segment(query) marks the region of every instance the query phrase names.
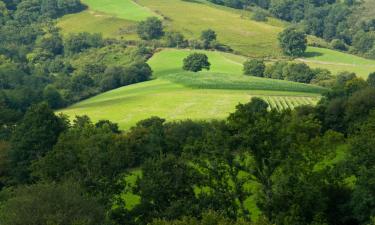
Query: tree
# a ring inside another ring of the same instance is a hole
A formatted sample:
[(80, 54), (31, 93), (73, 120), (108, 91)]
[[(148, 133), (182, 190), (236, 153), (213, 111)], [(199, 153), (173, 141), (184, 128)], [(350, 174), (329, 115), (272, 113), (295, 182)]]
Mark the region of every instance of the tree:
[(168, 47), (172, 47), (183, 48), (187, 47), (188, 43), (184, 36), (181, 33), (177, 32), (167, 32), (165, 36), (167, 44)]
[(283, 75), (287, 80), (304, 83), (310, 83), (312, 79), (316, 78), (314, 73), (307, 64), (303, 63), (289, 63), (288, 65), (283, 68)]
[(264, 61), (262, 60), (252, 59), (254, 60), (248, 60), (244, 62), (243, 67), (243, 71), (245, 75), (249, 75), (253, 76), (262, 77), (264, 76), (265, 66), (266, 68)]
[(65, 105), (65, 103), (63, 99), (60, 94), (54, 86), (48, 85), (50, 86), (46, 86), (43, 92), (43, 97), (44, 99), (48, 104), (51, 108), (56, 109)]
[(67, 35), (69, 36), (65, 39), (64, 46), (66, 51), (75, 54), (73, 53), (78, 53), (86, 49), (91, 48), (97, 48), (102, 47), (104, 43), (101, 34), (92, 34), (85, 32), (83, 33), (73, 34)]
[(168, 154), (167, 156), (162, 156), (158, 159), (149, 159), (142, 167), (142, 177), (137, 182), (136, 192), (141, 198), (141, 203), (134, 208), (134, 211), (140, 213), (137, 215), (144, 223), (151, 222), (154, 218), (177, 219), (183, 216), (194, 215), (198, 213), (196, 205), (196, 199), (194, 190), (194, 186), (197, 178), (193, 168), (187, 163), (187, 161)]
[(202, 53), (193, 53), (183, 60), (183, 69), (187, 71), (198, 72), (202, 70), (203, 69), (209, 70), (211, 64), (209, 63), (207, 55), (206, 55)]
[(2, 207), (0, 209), (0, 223), (4, 225), (12, 225), (16, 224), (20, 225), (41, 224), (88, 225), (93, 225), (102, 224), (104, 218), (103, 207), (96, 202), (95, 199), (85, 197), (85, 193), (79, 185), (73, 182), (66, 182), (64, 183), (44, 183), (18, 188), (11, 192), (8, 200), (2, 203)]
[(30, 166), (33, 161), (42, 157), (50, 151), (57, 141), (60, 134), (66, 129), (67, 125), (66, 120), (55, 115), (53, 111), (45, 104), (40, 104), (31, 107), (26, 113), (21, 122), (17, 125), (11, 140), (10, 160), (10, 164), (12, 168), (12, 174), (16, 183), (26, 183), (31, 181), (30, 172)]
[(291, 56), (295, 57), (296, 56), (302, 56), (306, 50), (307, 48), (307, 41), (306, 34), (300, 31), (299, 31), (295, 28), (291, 27), (284, 30), (284, 31), (279, 34), (278, 38), (280, 46), (285, 54)]
[(374, 72), (370, 74), (369, 75), (367, 79), (367, 82), (369, 86), (375, 88), (375, 72)]
[(217, 39), (217, 36), (215, 31), (211, 29), (208, 29), (201, 32), (201, 39), (203, 42), (204, 47), (205, 49), (209, 48), (210, 44)]
[(158, 39), (164, 35), (163, 26), (161, 20), (160, 20), (156, 17), (149, 17), (144, 21), (140, 22), (137, 27), (137, 32), (140, 38), (144, 40), (147, 40)]
[(363, 224), (369, 224), (371, 217), (375, 217), (375, 191), (374, 187), (375, 183), (375, 169), (373, 161), (375, 160), (375, 113), (373, 110), (369, 117), (350, 138), (349, 144), (350, 154), (346, 163), (347, 167), (350, 168), (353, 174), (356, 178), (352, 201), (353, 211), (355, 218)]

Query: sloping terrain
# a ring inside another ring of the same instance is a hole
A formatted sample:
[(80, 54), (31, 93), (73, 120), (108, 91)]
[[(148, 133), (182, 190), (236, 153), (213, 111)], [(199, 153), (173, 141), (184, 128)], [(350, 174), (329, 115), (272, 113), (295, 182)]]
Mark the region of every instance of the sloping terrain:
[(236, 104), (248, 102), (253, 97), (258, 96), (263, 98), (269, 103), (271, 107), (280, 110), (288, 108), (293, 108), (299, 105), (314, 104), (319, 100), (319, 95), (324, 89), (319, 87), (292, 82), (245, 76), (241, 74), (241, 57), (224, 53), (214, 52), (206, 52), (212, 65), (212, 71), (208, 72), (204, 71), (198, 73), (182, 72), (180, 64), (183, 58), (190, 51), (182, 50), (164, 50), (156, 55), (148, 61), (155, 73), (155, 80), (150, 81), (124, 87), (110, 91), (81, 102), (61, 111), (69, 116), (82, 115), (87, 115), (95, 121), (103, 119), (108, 119), (119, 124), (121, 128), (125, 129), (130, 127), (140, 120), (153, 116), (157, 116), (172, 120), (194, 119), (201, 120), (222, 119), (234, 111)]

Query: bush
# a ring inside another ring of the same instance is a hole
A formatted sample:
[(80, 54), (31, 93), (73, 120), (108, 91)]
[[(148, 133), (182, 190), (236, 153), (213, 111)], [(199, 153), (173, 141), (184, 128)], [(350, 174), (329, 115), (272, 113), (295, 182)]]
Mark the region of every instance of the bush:
[(284, 78), (283, 71), (284, 67), (288, 65), (287, 63), (282, 61), (279, 61), (271, 65), (267, 66), (266, 67), (264, 74), (264, 77), (275, 79), (283, 80)]
[(348, 49), (346, 45), (343, 41), (338, 39), (334, 39), (333, 41), (332, 39), (331, 46), (334, 50), (335, 49), (343, 51), (347, 51)]
[(245, 75), (250, 75), (259, 77), (263, 77), (264, 75), (265, 68), (265, 64), (263, 60), (260, 60), (254, 59), (252, 60), (247, 60), (243, 65), (243, 71)]
[(187, 41), (181, 33), (177, 32), (169, 32), (165, 34), (166, 44), (169, 48), (170, 47), (184, 48), (188, 46), (188, 42)]
[(203, 69), (209, 70), (210, 68), (210, 63), (209, 63), (207, 55), (200, 53), (193, 53), (183, 60), (183, 69), (187, 71), (197, 72), (202, 70)]
[(260, 21), (264, 22), (268, 20), (267, 17), (267, 13), (260, 9), (256, 9), (254, 12), (254, 13), (251, 18), (256, 21)]
[(164, 34), (162, 22), (156, 17), (151, 17), (146, 20), (141, 22), (140, 22), (138, 26), (137, 27), (137, 32), (140, 38), (144, 40), (148, 40), (157, 39), (161, 38)]
[(303, 83), (310, 83), (312, 79), (316, 78), (314, 73), (310, 68), (309, 66), (304, 63), (291, 63), (284, 67), (283, 70), (283, 75), (287, 80), (292, 81)]

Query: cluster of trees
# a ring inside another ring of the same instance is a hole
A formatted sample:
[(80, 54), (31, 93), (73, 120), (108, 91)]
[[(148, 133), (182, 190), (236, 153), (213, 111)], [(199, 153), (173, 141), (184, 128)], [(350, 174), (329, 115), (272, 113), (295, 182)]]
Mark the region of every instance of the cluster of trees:
[[(237, 105), (236, 111), (223, 121), (199, 122), (190, 121), (168, 122), (156, 116), (142, 121), (126, 132), (121, 132), (116, 124), (107, 121), (91, 122), (88, 117), (78, 117), (71, 123), (62, 115), (58, 116), (45, 104), (35, 105), (28, 110), (9, 137), (0, 139), (0, 222), (5, 225), (24, 224), (104, 225), (145, 224), (165, 225), (170, 224), (247, 224), (267, 225), (272, 224), (331, 225), (369, 225), (375, 215), (375, 195), (373, 191), (375, 146), (375, 73), (365, 82), (353, 74), (347, 73), (337, 77), (331, 91), (327, 92), (316, 107), (304, 106), (291, 111), (270, 111), (266, 102), (259, 98), (253, 98), (249, 103)], [(256, 221), (250, 221), (255, 210), (247, 206), (248, 200), (256, 203), (261, 215)], [(134, 170), (141, 171), (136, 182), (129, 182), (127, 177)], [(122, 198), (130, 194), (138, 196), (138, 201), (131, 203), (135, 198)]]
[[(77, 0), (32, 0), (16, 1), (8, 0), (0, 2), (0, 116), (0, 135), (7, 135), (8, 130), (13, 128), (14, 124), (31, 105), (42, 102), (47, 102), (49, 106), (55, 109), (59, 108), (107, 90), (150, 79), (152, 72), (146, 61), (152, 53), (151, 49), (141, 46), (127, 46), (120, 41), (103, 39), (101, 35), (85, 33), (72, 34), (62, 37), (54, 24), (53, 19), (67, 13), (77, 12), (85, 7)], [(121, 56), (121, 62), (117, 59)]]
[(137, 27), (137, 32), (139, 36), (142, 40), (149, 41), (159, 41), (158, 46), (165, 47), (187, 48), (189, 47), (195, 49), (213, 49), (223, 51), (233, 51), (230, 47), (220, 43), (217, 40), (217, 35), (215, 31), (211, 29), (204, 30), (202, 31), (199, 40), (195, 39), (187, 40), (182, 33), (175, 31), (165, 32), (163, 26), (162, 21), (156, 17), (150, 17), (144, 21), (140, 22)]
[[(335, 79), (330, 70), (318, 68), (314, 69), (310, 68), (307, 64), (303, 63), (288, 62), (280, 61), (270, 64), (266, 65), (263, 60), (256, 59), (252, 59), (244, 62), (243, 67), (243, 71), (245, 75), (270, 78), (275, 79), (286, 80), (303, 83), (309, 83), (319, 85), (325, 87), (331, 87), (334, 85)], [(347, 72), (343, 72), (342, 74), (347, 74)]]

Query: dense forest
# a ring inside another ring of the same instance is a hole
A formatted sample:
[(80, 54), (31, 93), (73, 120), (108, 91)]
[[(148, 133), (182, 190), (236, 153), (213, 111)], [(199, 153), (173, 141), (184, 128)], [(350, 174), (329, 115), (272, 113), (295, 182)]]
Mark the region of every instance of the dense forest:
[[(202, 31), (200, 39), (187, 40), (179, 32), (165, 32), (160, 20), (153, 17), (139, 24), (137, 31), (142, 41), (131, 43), (123, 40), (104, 38), (99, 34), (80, 33), (63, 36), (55, 25), (55, 19), (67, 14), (81, 11), (87, 7), (78, 0), (1, 0), (0, 5), (0, 224), (5, 225), (269, 225), (375, 225), (375, 70), (366, 80), (351, 72), (343, 72), (334, 77), (329, 70), (310, 67), (303, 63), (292, 63), (281, 61), (270, 64), (261, 59), (247, 60), (244, 64), (244, 74), (323, 86), (327, 89), (316, 106), (301, 106), (291, 110), (270, 110), (268, 103), (260, 98), (255, 97), (242, 104), (224, 120), (200, 121), (191, 120), (169, 121), (157, 116), (142, 120), (128, 130), (121, 130), (117, 124), (107, 120), (93, 121), (87, 116), (78, 116), (72, 120), (53, 111), (103, 92), (152, 79), (153, 71), (146, 62), (160, 46), (167, 47), (203, 49), (231, 52), (230, 47), (219, 43), (215, 31), (210, 29)], [(292, 27), (285, 29), (279, 36), (280, 45), (287, 57), (294, 57), (303, 54), (307, 46), (307, 35), (314, 35), (330, 42), (332, 48), (350, 52), (371, 58), (375, 58), (375, 20), (354, 21), (355, 13), (360, 4), (356, 1), (307, 0), (210, 0), (214, 3), (235, 8), (246, 8), (293, 23)], [(184, 60), (184, 69), (195, 72), (211, 68), (206, 55), (195, 53)]]

